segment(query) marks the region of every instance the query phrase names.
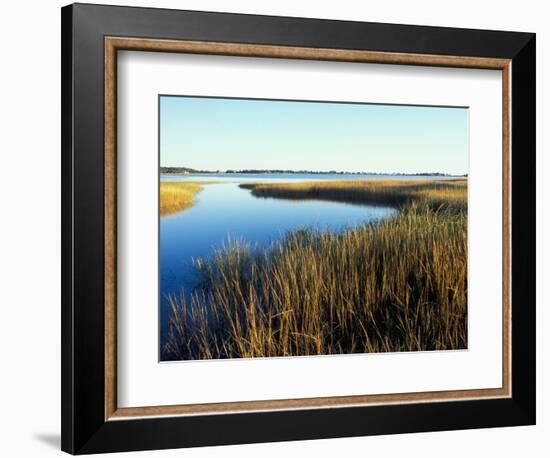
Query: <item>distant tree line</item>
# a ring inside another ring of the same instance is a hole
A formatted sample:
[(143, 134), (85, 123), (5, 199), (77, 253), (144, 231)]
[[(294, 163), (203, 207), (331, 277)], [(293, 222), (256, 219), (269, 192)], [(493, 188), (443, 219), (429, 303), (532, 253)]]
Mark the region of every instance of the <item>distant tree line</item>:
[(214, 171), (202, 170), (185, 167), (161, 167), (160, 170), (161, 174), (188, 174), (211, 173), (221, 173), (218, 170)]
[[(237, 170), (229, 169), (224, 171), (216, 170), (202, 170), (185, 167), (161, 167), (160, 170), (161, 174), (214, 174), (218, 173), (233, 174), (310, 174), (321, 175), (325, 174), (346, 175), (380, 175), (403, 176), (454, 176), (446, 173), (434, 172), (404, 173), (391, 173), (369, 172), (357, 172), (330, 170), (324, 171), (300, 170), (276, 169), (243, 169)], [(467, 174), (466, 174), (456, 176), (467, 177)]]

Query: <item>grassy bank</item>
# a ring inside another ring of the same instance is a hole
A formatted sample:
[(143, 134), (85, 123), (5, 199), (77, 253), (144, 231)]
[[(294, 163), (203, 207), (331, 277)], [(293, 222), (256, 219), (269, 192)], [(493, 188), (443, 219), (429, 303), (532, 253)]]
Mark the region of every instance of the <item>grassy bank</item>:
[(241, 188), (248, 189), (257, 197), (297, 200), (312, 199), (362, 204), (372, 204), (389, 205), (402, 207), (414, 202), (428, 205), (431, 209), (446, 208), (451, 208), (465, 212), (467, 204), (467, 181), (463, 179), (435, 181), (431, 180), (371, 180), (355, 181), (351, 180), (331, 181), (322, 181), (295, 183), (257, 184), (240, 184)]
[(427, 181), (315, 182), (310, 183), (241, 185), (257, 196), (290, 199), (313, 199), (391, 205), (400, 209), (396, 216), (376, 226), (367, 224), (339, 234), (309, 230), (294, 232), (268, 247), (253, 247), (236, 243), (219, 252), (212, 258), (196, 262), (204, 281), (187, 302), (184, 297), (172, 298), (172, 313), (168, 341), (163, 350), (167, 359), (195, 359), (336, 354), (346, 353), (459, 349), (467, 347), (467, 245), (466, 180), (431, 182)]
[(206, 184), (206, 182), (160, 182), (160, 215), (165, 216), (173, 214), (189, 208), (194, 204), (196, 195), (203, 189), (202, 184)]

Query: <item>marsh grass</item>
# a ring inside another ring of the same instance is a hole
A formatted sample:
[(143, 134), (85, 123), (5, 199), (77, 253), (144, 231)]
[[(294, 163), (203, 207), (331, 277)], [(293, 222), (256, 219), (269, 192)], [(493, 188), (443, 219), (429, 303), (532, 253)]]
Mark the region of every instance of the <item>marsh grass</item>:
[(177, 213), (190, 207), (194, 204), (196, 196), (203, 188), (202, 184), (208, 184), (211, 182), (160, 182), (160, 216), (166, 216)]
[(184, 294), (170, 299), (172, 311), (167, 342), (163, 349), (164, 359), (195, 359), (327, 355), (334, 354), (462, 349), (467, 347), (467, 243), (466, 180), (448, 182), (336, 182), (260, 185), (241, 185), (257, 196), (293, 199), (313, 199), (393, 205), (401, 209), (395, 216), (376, 225), (367, 224), (337, 233), (313, 230), (294, 231), (267, 247), (255, 247), (237, 242), (230, 244), (210, 258), (197, 261), (196, 265), (203, 281), (187, 300)]
[(296, 200), (312, 199), (361, 204), (377, 204), (401, 207), (409, 204), (413, 201), (424, 203), (434, 209), (445, 207), (461, 210), (466, 210), (467, 200), (467, 181), (463, 179), (434, 181), (430, 180), (357, 180), (323, 181), (295, 183), (282, 183), (270, 184), (262, 183), (240, 184), (241, 188), (251, 190), (252, 194), (257, 197)]

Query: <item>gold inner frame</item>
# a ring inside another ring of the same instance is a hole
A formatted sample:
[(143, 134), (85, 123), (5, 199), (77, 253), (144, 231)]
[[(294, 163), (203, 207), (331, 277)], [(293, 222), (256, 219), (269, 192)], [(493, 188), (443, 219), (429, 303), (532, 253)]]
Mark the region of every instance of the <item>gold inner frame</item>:
[[(105, 233), (104, 273), (105, 303), (105, 384), (104, 409), (106, 421), (134, 419), (155, 416), (179, 416), (325, 408), (483, 399), (511, 397), (512, 388), (511, 345), (511, 176), (511, 59), (430, 55), (348, 50), (206, 42), (113, 37), (104, 37), (104, 72), (104, 162), (105, 184), (104, 197)], [(117, 50), (121, 50), (254, 57), (409, 65), (438, 66), (502, 70), (502, 189), (503, 211), (502, 221), (503, 239), (502, 253), (503, 259), (502, 271), (503, 277), (502, 301), (503, 313), (502, 346), (502, 377), (503, 383), (502, 388), (423, 392), (396, 394), (363, 395), (275, 400), (117, 408), (117, 316), (116, 312), (117, 182), (117, 124)]]

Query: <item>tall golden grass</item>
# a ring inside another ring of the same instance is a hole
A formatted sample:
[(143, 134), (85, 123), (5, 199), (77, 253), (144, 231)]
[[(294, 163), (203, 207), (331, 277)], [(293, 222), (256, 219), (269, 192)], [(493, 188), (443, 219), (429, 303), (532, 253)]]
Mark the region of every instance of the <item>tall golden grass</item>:
[(467, 179), (455, 179), (453, 180), (361, 180), (319, 181), (296, 183), (279, 183), (271, 184), (261, 183), (241, 184), (240, 188), (249, 189), (256, 197), (289, 199), (293, 200), (312, 199), (362, 204), (375, 204), (399, 206), (406, 205), (413, 201), (425, 203), (434, 209), (443, 206), (451, 206), (456, 209), (465, 210), (467, 203)]
[(191, 207), (194, 203), (196, 195), (204, 188), (200, 185), (204, 182), (160, 182), (160, 216), (166, 216), (176, 213)]
[(210, 258), (196, 261), (203, 280), (187, 301), (184, 294), (170, 299), (172, 311), (167, 342), (163, 349), (165, 359), (198, 359), (321, 355), (351, 353), (462, 349), (467, 347), (467, 243), (466, 180), (450, 182), (332, 182), (273, 185), (242, 185), (258, 196), (297, 199), (309, 198), (395, 205), (401, 208), (396, 216), (377, 225), (367, 224), (339, 233), (311, 230), (295, 231), (267, 247), (254, 247), (240, 243), (231, 244)]

